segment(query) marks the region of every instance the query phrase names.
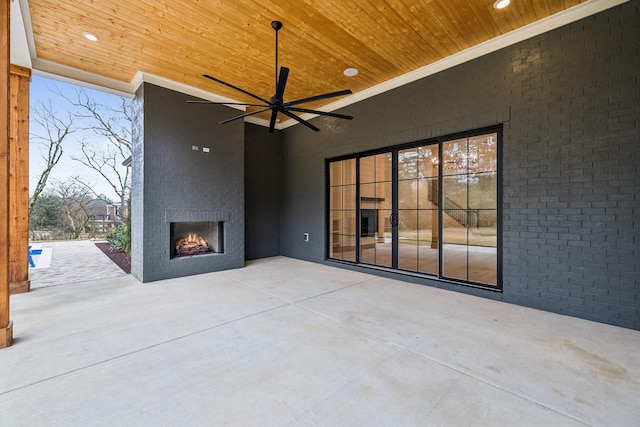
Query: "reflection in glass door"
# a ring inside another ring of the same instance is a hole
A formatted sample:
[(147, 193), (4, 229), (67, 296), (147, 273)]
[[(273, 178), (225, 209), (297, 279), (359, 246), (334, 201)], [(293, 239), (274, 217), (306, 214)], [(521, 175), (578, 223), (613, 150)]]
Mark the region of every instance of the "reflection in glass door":
[(354, 262), (356, 261), (356, 205), (355, 201), (356, 193), (356, 159), (348, 159), (343, 161), (330, 163), (329, 178), (330, 184), (329, 193), (329, 234), (329, 254), (331, 258)]
[(498, 251), (499, 229), (498, 132), (494, 131), (466, 137), (435, 140), (430, 143), (393, 149), (379, 154), (357, 156), (329, 163), (329, 257), (348, 262), (384, 267), (444, 279), (449, 279), (494, 287), (499, 286)]
[(438, 224), (438, 145), (429, 145), (398, 151), (397, 155), (398, 163), (398, 268), (406, 270), (438, 275), (438, 268), (439, 231)]
[(386, 153), (359, 158), (359, 201), (360, 223), (359, 232), (360, 262), (379, 266), (392, 267), (392, 232), (390, 219), (392, 212), (392, 153)]
[(497, 284), (497, 276), (497, 133), (493, 133), (471, 137), (446, 141), (442, 145), (442, 228), (443, 236), (442, 259), (442, 275), (446, 277), (485, 284)]

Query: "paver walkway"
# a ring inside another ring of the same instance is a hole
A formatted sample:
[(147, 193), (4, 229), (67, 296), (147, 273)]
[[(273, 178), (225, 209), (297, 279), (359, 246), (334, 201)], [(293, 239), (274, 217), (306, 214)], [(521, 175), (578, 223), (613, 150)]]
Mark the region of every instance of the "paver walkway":
[(126, 276), (127, 274), (114, 263), (91, 241), (83, 240), (79, 241), (43, 242), (40, 247), (53, 249), (50, 266), (46, 268), (30, 268), (29, 275), (32, 289), (77, 282), (81, 282), (114, 277)]

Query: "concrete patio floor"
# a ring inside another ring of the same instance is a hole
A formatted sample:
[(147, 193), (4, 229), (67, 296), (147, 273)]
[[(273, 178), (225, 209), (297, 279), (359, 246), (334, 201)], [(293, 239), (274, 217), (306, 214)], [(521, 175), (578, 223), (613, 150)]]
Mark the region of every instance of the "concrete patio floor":
[(128, 276), (43, 288), (11, 297), (15, 345), (0, 351), (0, 426), (71, 426), (102, 425), (133, 426), (219, 425), (232, 426), (355, 426), (468, 425), (515, 426), (636, 426), (640, 424), (640, 332), (282, 257), (250, 262), (242, 269), (142, 284)]

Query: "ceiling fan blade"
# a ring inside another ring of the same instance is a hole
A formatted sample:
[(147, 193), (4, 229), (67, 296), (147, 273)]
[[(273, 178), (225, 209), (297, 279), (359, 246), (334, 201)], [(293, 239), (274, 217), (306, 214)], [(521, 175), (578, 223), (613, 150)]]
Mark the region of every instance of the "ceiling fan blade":
[(284, 93), (288, 77), (289, 72), (289, 68), (285, 67), (281, 67), (276, 90), (275, 99), (282, 100), (283, 98)]
[(270, 121), (269, 129), (269, 133), (273, 133), (275, 128), (276, 120), (278, 111), (277, 109), (273, 109)]
[(216, 78), (206, 74), (203, 74), (202, 76), (224, 85), (241, 92), (252, 97), (261, 101), (268, 105), (269, 101), (266, 100), (245, 90), (244, 90), (233, 85)]
[(185, 101), (188, 103), (201, 104), (222, 105), (235, 105), (250, 106), (265, 107), (265, 105), (263, 104), (253, 104), (249, 103), (233, 102), (217, 102), (202, 100), (189, 100)]
[(298, 112), (309, 113), (321, 115), (331, 117), (343, 119), (352, 120), (353, 118), (354, 117), (350, 116), (334, 113), (315, 110), (305, 109), (306, 108), (289, 107), (288, 110)]
[(351, 94), (353, 92), (349, 89), (345, 90), (328, 93), (300, 99), (285, 103), (284, 106), (287, 107), (300, 104), (319, 100)]
[(264, 112), (270, 110), (270, 108), (269, 107), (261, 110), (256, 111), (237, 116), (234, 117), (223, 121), (219, 122), (219, 124), (223, 124), (228, 123), (232, 121), (234, 121), (238, 119), (250, 116)]
[(286, 110), (282, 110), (281, 112), (286, 115), (313, 130), (317, 133), (320, 129), (308, 122), (308, 121), (304, 120), (290, 112)]

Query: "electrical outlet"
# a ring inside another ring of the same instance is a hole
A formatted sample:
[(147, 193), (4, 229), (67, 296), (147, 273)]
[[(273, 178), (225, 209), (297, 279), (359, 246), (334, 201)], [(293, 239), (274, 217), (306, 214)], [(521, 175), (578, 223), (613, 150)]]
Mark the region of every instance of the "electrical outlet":
[(309, 233), (304, 233), (303, 238), (304, 241), (307, 242), (309, 241)]
[(194, 151), (199, 151), (199, 146), (195, 145), (192, 145), (191, 149)]

